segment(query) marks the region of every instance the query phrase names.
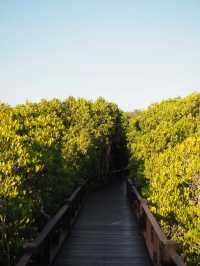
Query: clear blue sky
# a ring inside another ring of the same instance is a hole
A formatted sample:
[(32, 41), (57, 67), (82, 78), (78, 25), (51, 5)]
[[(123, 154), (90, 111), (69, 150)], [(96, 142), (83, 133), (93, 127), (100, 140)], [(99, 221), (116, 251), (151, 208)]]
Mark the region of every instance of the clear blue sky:
[(200, 0), (125, 0), (121, 1), (113, 0), (56, 0), (0, 0), (0, 100), (13, 105), (24, 102), (27, 100), (36, 101), (42, 98), (48, 98), (56, 97), (62, 99), (70, 95), (94, 99), (98, 96), (102, 96), (109, 100), (116, 102), (123, 110), (132, 110), (136, 108), (143, 108), (153, 102), (170, 97), (186, 95), (194, 91), (200, 91)]

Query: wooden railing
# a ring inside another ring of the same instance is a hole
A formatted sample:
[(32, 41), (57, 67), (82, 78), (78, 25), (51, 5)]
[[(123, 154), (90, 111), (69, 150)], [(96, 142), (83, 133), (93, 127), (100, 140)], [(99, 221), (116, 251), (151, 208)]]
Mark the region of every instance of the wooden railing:
[(24, 255), (20, 259), (16, 266), (39, 266), (50, 265), (53, 261), (64, 241), (70, 233), (71, 228), (77, 217), (84, 201), (89, 191), (89, 181), (86, 181), (83, 185), (79, 186), (74, 192), (66, 201), (66, 203), (57, 213), (47, 224), (42, 231), (34, 241), (25, 245), (24, 246)]
[[(87, 180), (83, 185), (79, 186), (74, 192), (66, 201), (66, 203), (58, 212), (47, 224), (42, 231), (34, 241), (25, 245), (24, 248), (24, 254), (20, 259), (16, 266), (39, 266), (50, 265), (54, 260), (64, 241), (70, 235), (71, 228), (75, 221), (89, 191), (89, 183)], [(150, 257), (154, 265), (159, 266), (185, 266), (181, 257), (176, 253), (177, 247), (176, 241), (168, 240), (161, 230), (159, 225), (155, 218), (148, 208), (147, 201), (141, 197), (136, 188), (129, 179), (127, 182), (127, 194), (131, 207), (133, 208), (139, 223), (140, 228), (143, 234)]]
[(127, 182), (127, 194), (130, 204), (134, 211), (139, 222), (139, 225), (145, 240), (146, 246), (148, 250), (151, 259), (154, 265), (159, 266), (185, 266), (185, 265), (181, 257), (177, 253), (177, 243), (172, 240), (168, 240), (162, 231), (158, 223), (153, 215), (148, 208), (147, 201), (141, 197), (136, 188), (129, 179)]

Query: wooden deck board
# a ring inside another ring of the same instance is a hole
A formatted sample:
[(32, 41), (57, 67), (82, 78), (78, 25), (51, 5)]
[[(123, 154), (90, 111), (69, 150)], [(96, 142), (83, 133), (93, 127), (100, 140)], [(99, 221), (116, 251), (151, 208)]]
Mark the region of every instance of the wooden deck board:
[(142, 237), (140, 234), (136, 219), (129, 208), (125, 193), (125, 182), (116, 182), (116, 183), (90, 195), (79, 217), (77, 222), (73, 228), (71, 235), (64, 244), (62, 249), (55, 261), (54, 266), (127, 266), (149, 266), (151, 265), (147, 251)]

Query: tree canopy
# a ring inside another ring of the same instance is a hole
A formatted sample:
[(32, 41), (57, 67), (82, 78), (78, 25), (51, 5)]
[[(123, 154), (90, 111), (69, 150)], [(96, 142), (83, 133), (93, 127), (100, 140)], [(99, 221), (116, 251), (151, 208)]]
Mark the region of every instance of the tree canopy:
[(146, 110), (131, 119), (127, 135), (129, 140), (129, 148), (131, 156), (130, 164), (131, 174), (134, 178), (144, 197), (148, 199), (152, 212), (156, 215), (160, 222), (162, 228), (167, 236), (177, 241), (180, 245), (180, 252), (183, 254), (188, 265), (197, 265), (200, 261), (200, 93), (195, 93), (185, 98), (180, 98), (170, 99), (157, 104), (153, 104)]

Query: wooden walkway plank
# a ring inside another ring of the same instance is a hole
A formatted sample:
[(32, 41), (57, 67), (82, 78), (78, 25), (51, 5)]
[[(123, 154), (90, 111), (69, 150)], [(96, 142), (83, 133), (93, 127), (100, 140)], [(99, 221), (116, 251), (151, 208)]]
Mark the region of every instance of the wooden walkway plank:
[(130, 209), (126, 198), (125, 183), (123, 182), (116, 182), (116, 183), (99, 191), (91, 193), (75, 225), (72, 230), (71, 235), (64, 244), (53, 266), (127, 266), (150, 266), (151, 264), (142, 236), (140, 234), (136, 219)]

